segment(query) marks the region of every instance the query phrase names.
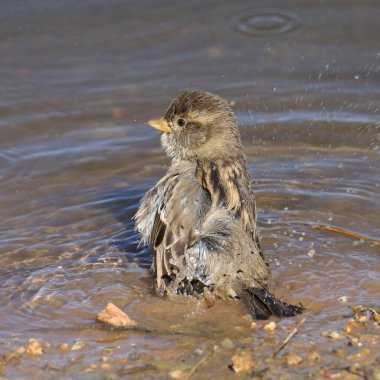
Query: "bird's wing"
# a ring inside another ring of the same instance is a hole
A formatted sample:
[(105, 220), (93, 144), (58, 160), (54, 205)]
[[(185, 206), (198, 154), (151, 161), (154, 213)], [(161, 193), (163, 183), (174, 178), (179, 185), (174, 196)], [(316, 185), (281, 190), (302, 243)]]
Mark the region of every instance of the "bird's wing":
[(168, 174), (153, 188), (146, 194), (136, 215), (137, 228), (143, 235), (142, 242), (150, 244), (154, 251), (154, 267), (157, 279), (157, 288), (159, 292), (165, 292), (171, 284), (176, 290), (182, 281), (187, 279), (185, 256), (186, 249), (192, 245), (196, 238), (196, 229), (210, 205), (209, 195), (198, 184), (194, 175), (194, 166), (187, 163), (182, 163), (170, 169)]
[(164, 198), (168, 188), (172, 187), (175, 182), (177, 181), (178, 173), (170, 172), (165, 176), (152, 188), (148, 191), (142, 199), (138, 210), (134, 217), (136, 221), (136, 230), (141, 233), (141, 239), (140, 244), (145, 245), (151, 243), (153, 235), (155, 235), (154, 230), (157, 230), (158, 225), (156, 219), (157, 217), (157, 213), (162, 215), (162, 219), (164, 220), (163, 205)]

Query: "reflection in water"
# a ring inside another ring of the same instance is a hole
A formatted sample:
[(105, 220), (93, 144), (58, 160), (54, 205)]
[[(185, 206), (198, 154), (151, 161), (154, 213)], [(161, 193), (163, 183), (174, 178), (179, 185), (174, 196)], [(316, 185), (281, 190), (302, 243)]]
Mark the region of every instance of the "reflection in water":
[[(313, 223), (331, 224), (375, 238), (380, 236), (378, 209), (380, 199), (379, 48), (377, 7), (368, 1), (360, 4), (335, 1), (310, 5), (310, 1), (296, 1), (285, 11), (281, 2), (271, 1), (269, 10), (253, 9), (249, 1), (217, 3), (167, 1), (154, 8), (148, 1), (81, 1), (42, 2), (2, 2), (0, 82), (0, 232), (0, 343), (40, 336), (54, 344), (84, 340), (93, 354), (83, 359), (74, 351), (57, 363), (76, 372), (103, 358), (105, 349), (114, 349), (114, 358), (142, 358), (146, 361), (155, 358), (196, 361), (195, 348), (204, 352), (210, 342), (219, 344), (226, 336), (237, 341), (251, 336), (249, 345), (257, 347), (257, 361), (271, 352), (275, 343), (261, 330), (252, 335), (243, 311), (237, 305), (221, 303), (210, 309), (184, 298), (164, 299), (150, 295), (150, 253), (137, 247), (138, 239), (132, 219), (142, 195), (165, 173), (168, 161), (160, 148), (158, 133), (144, 126), (145, 121), (161, 114), (168, 101), (185, 88), (199, 88), (213, 91), (234, 102), (257, 197), (259, 225), (264, 248), (273, 268), (273, 288), (290, 302), (301, 301), (308, 310), (299, 342), (311, 341), (322, 347), (326, 342), (319, 332), (341, 328), (339, 318), (350, 313), (347, 304), (378, 305), (380, 270), (378, 247), (342, 236), (310, 229)], [(103, 331), (93, 324), (95, 315), (111, 300), (143, 325), (163, 329), (185, 330), (187, 337)], [(215, 376), (226, 376), (228, 357), (221, 355), (208, 361)], [(21, 366), (7, 371), (8, 377), (27, 376)], [(285, 330), (293, 321), (280, 321)], [(70, 355), (79, 361), (70, 368)]]

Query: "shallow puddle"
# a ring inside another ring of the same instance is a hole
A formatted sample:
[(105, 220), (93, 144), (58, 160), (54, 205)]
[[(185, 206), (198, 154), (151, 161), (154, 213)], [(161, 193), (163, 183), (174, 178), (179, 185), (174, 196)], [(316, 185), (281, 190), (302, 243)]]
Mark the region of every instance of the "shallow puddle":
[[(188, 2), (112, 1), (43, 2), (2, 2), (0, 30), (0, 180), (0, 376), (7, 378), (111, 378), (231, 378), (246, 376), (268, 378), (370, 378), (379, 375), (380, 326), (373, 321), (362, 323), (350, 334), (343, 330), (353, 315), (350, 304), (378, 308), (380, 289), (380, 246), (343, 235), (312, 228), (316, 224), (336, 226), (375, 239), (380, 239), (380, 88), (379, 5), (373, 2), (333, 1), (311, 4), (307, 1), (268, 1), (263, 8), (248, 1), (226, 2)], [(169, 162), (159, 146), (159, 134), (144, 125), (145, 121), (163, 113), (172, 98), (186, 88), (211, 90), (234, 103), (255, 189), (262, 244), (273, 269), (271, 289), (291, 303), (302, 303), (307, 310), (302, 317), (277, 321), (274, 332), (263, 329), (269, 321), (253, 325), (245, 310), (233, 302), (219, 302), (209, 310), (203, 303), (182, 297), (171, 299), (151, 296), (150, 251), (137, 246), (139, 239), (132, 218), (144, 193), (166, 172)], [(111, 330), (95, 322), (96, 314), (112, 301), (139, 322), (139, 330)], [(247, 357), (252, 361), (250, 371), (232, 372), (233, 357)], [(304, 316), (305, 323), (274, 359), (274, 352)], [(29, 340), (38, 338), (42, 353), (33, 356)]]

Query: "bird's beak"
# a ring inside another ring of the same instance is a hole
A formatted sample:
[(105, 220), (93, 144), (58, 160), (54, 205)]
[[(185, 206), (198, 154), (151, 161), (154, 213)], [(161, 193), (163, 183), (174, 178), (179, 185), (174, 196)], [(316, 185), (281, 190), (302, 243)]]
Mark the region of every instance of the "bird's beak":
[(167, 121), (165, 119), (161, 118), (157, 119), (155, 119), (149, 120), (147, 124), (152, 127), (164, 133), (169, 133), (171, 132), (171, 128)]

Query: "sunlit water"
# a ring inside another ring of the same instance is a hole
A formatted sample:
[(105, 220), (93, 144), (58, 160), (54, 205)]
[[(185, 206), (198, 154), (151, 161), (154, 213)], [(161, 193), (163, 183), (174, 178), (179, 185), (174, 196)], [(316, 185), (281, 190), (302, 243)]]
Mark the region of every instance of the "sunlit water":
[[(259, 226), (264, 248), (273, 268), (272, 290), (292, 303), (301, 302), (307, 309), (305, 331), (308, 341), (323, 343), (320, 330), (336, 328), (336, 317), (349, 314), (348, 304), (379, 305), (380, 281), (379, 246), (311, 228), (315, 224), (329, 224), (374, 238), (380, 238), (380, 61), (378, 4), (331, 1), (310, 5), (308, 1), (292, 1), (285, 9), (283, 2), (271, 1), (257, 8), (249, 2), (164, 2), (158, 6), (148, 1), (68, 1), (2, 2), (0, 6), (0, 177), (1, 181), (0, 200), (0, 341), (40, 337), (54, 344), (85, 340), (93, 353), (80, 362), (81, 369), (103, 355), (105, 347), (119, 346), (115, 357), (189, 359), (195, 348), (230, 336), (239, 339), (252, 335), (239, 305), (221, 303), (211, 309), (190, 300), (157, 298), (148, 293), (152, 282), (149, 272), (151, 257), (148, 248), (136, 248), (139, 240), (132, 218), (144, 193), (166, 172), (169, 162), (159, 147), (159, 134), (143, 125), (145, 121), (163, 113), (172, 98), (186, 88), (212, 90), (234, 103), (257, 197)], [(94, 324), (95, 316), (110, 301), (120, 306), (145, 327), (186, 331), (191, 337), (160, 334), (111, 333)], [(218, 374), (228, 370), (216, 358), (210, 368)], [(257, 332), (258, 341), (265, 339), (266, 333)], [(22, 368), (8, 372), (22, 374)], [(284, 328), (293, 322), (282, 321)], [(346, 304), (339, 300), (346, 295)]]

